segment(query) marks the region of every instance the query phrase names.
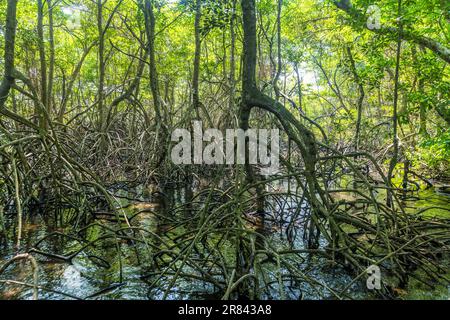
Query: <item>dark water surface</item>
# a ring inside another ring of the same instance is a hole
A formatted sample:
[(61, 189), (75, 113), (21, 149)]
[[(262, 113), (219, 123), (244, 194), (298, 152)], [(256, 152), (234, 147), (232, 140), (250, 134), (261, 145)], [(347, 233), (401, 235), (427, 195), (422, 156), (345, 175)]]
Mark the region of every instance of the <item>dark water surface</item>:
[[(38, 262), (39, 299), (162, 299), (172, 275), (168, 274), (155, 282), (156, 277), (152, 273), (152, 266), (144, 244), (106, 239), (94, 246), (90, 246), (77, 255), (69, 262), (34, 254)], [(20, 253), (33, 248), (63, 256), (67, 256), (83, 247), (83, 243), (75, 239), (59, 236), (58, 232), (70, 235), (71, 226), (55, 227), (54, 220), (46, 221), (39, 214), (25, 220), (23, 231), (23, 237)], [(334, 288), (345, 287), (353, 278), (337, 267), (330, 268), (318, 257), (304, 257), (291, 261), (310, 277), (326, 285)], [(0, 277), (0, 299), (32, 299), (32, 288), (17, 284), (5, 283), (6, 279), (33, 284), (30, 264), (26, 262), (19, 262), (10, 266)], [(177, 280), (166, 297), (168, 299), (220, 299), (224, 292), (218, 292), (213, 284), (183, 277)], [(315, 299), (326, 298), (330, 295), (324, 287), (318, 289), (304, 283), (286, 281), (282, 292), (276, 285), (261, 298), (266, 299), (279, 299), (283, 296), (288, 299)], [(127, 209), (127, 216), (131, 217), (135, 211), (146, 207), (149, 210), (132, 221), (133, 225), (149, 229), (158, 234), (170, 233), (175, 238), (177, 233), (185, 231), (180, 228), (161, 228), (158, 223), (158, 219), (152, 212), (158, 212), (158, 204), (142, 203), (136, 207)], [(450, 299), (450, 286), (438, 286), (432, 290), (413, 280), (400, 295), (405, 298), (420, 299)], [(407, 202), (410, 211), (430, 206), (449, 207), (449, 196), (432, 190), (419, 192), (419, 199)], [(372, 294), (358, 282), (351, 288), (349, 296), (356, 299), (373, 298)], [(13, 244), (0, 245), (0, 266), (16, 254)], [(284, 233), (275, 231), (269, 238), (275, 248), (285, 248), (286, 240)], [(91, 241), (101, 235), (102, 229), (97, 226), (91, 226), (82, 233), (84, 239)], [(440, 217), (450, 218), (449, 213), (441, 210), (431, 210), (426, 212), (426, 218)], [(275, 283), (279, 274), (267, 264), (264, 271), (267, 277)], [(195, 274), (195, 270), (190, 270), (187, 266), (182, 272)], [(43, 238), (55, 232), (55, 234), (36, 245)], [(13, 229), (15, 225), (11, 222), (8, 229)], [(296, 247), (303, 247), (302, 243), (296, 243)], [(107, 225), (114, 222), (100, 221)], [(222, 252), (226, 260), (227, 251)], [(126, 204), (127, 200), (122, 200), (122, 204)]]

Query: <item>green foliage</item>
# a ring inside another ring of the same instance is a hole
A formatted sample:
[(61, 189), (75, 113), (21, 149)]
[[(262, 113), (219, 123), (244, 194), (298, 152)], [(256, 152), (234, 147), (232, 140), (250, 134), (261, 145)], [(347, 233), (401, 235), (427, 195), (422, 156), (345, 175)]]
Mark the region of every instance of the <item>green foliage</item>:
[(437, 169), (443, 174), (450, 174), (450, 130), (446, 130), (432, 138), (424, 139), (419, 146), (419, 151), (416, 155), (422, 160), (430, 166)]

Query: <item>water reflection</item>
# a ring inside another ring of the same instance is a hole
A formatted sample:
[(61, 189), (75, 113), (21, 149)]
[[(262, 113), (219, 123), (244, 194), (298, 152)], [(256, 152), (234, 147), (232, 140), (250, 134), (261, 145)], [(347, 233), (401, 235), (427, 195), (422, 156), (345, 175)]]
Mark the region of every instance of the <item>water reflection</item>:
[[(161, 277), (160, 266), (171, 259), (170, 253), (156, 255), (156, 248), (170, 247), (174, 243), (162, 243), (160, 236), (171, 235), (164, 240), (171, 239), (175, 242), (179, 233), (186, 232), (186, 226), (178, 226), (174, 210), (186, 197), (195, 195), (198, 191), (194, 188), (189, 191), (165, 187), (152, 192), (138, 201), (133, 203), (125, 198), (136, 198), (136, 194), (142, 194), (142, 189), (117, 191), (118, 200), (130, 222), (133, 232), (134, 240), (129, 238), (119, 239), (107, 238), (86, 247), (69, 262), (57, 261), (50, 257), (36, 255), (39, 265), (39, 285), (43, 287), (39, 292), (39, 299), (71, 299), (76, 297), (86, 299), (169, 299), (219, 299), (224, 293), (213, 283), (196, 279), (197, 271), (186, 263), (182, 273), (193, 277), (179, 277), (168, 293), (167, 286), (173, 279), (174, 274), (170, 269)], [(102, 237), (105, 231), (104, 227), (114, 227), (114, 217), (97, 215), (98, 223), (77, 233), (68, 226), (62, 229), (60, 223), (56, 228), (53, 221), (48, 221), (37, 215), (28, 218), (24, 225), (22, 253), (32, 248), (42, 239), (38, 246), (39, 250), (66, 256), (78, 251), (91, 241)], [(272, 224), (268, 227), (259, 223), (256, 216), (255, 229), (268, 235), (273, 248), (284, 249), (289, 243), (291, 248), (304, 248), (302, 240), (289, 233), (302, 224), (302, 213), (306, 208), (306, 204), (287, 199), (283, 202), (272, 202), (272, 208), (279, 216), (269, 216), (269, 221), (284, 221), (284, 226)], [(334, 287), (343, 288), (353, 279), (344, 271), (322, 258), (305, 254), (301, 254), (291, 261), (292, 265), (306, 273), (310, 277)], [(284, 282), (284, 291), (287, 298), (294, 299), (316, 299), (329, 297), (329, 292), (323, 287), (313, 287), (308, 283), (291, 279)], [(265, 282), (270, 284), (267, 290), (262, 293), (261, 299), (279, 299), (278, 272), (273, 264), (260, 265), (266, 275)], [(32, 288), (12, 284), (0, 283), (0, 299), (32, 299)], [(18, 263), (10, 267), (1, 275), (1, 279), (11, 279), (32, 284), (30, 268), (26, 263)], [(411, 202), (410, 206), (421, 207), (427, 205), (437, 205), (448, 206), (449, 197), (429, 190), (419, 195), (419, 200)], [(15, 254), (13, 247), (3, 244), (1, 248), (0, 265)], [(367, 298), (368, 292), (357, 283), (352, 287), (351, 294), (353, 298)], [(232, 253), (231, 243), (229, 248), (224, 247), (222, 255), (226, 260)], [(212, 278), (221, 281), (214, 268), (210, 267)], [(280, 189), (293, 187), (287, 184), (273, 187)], [(445, 290), (450, 288), (443, 288), (436, 296), (445, 296)], [(74, 236), (72, 238), (58, 235), (58, 232)], [(327, 244), (324, 239), (320, 239), (321, 248)], [(14, 232), (13, 225), (10, 221), (9, 229)], [(202, 252), (198, 252), (198, 259), (202, 258)], [(290, 272), (284, 269), (285, 276)]]

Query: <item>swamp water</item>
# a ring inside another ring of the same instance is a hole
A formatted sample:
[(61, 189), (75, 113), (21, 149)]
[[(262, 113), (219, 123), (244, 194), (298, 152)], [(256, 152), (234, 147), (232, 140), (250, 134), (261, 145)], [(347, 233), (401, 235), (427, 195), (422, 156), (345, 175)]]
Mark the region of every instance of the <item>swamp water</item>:
[[(224, 293), (213, 284), (215, 275), (212, 271), (212, 281), (201, 281), (195, 277), (197, 271), (187, 266), (182, 271), (189, 276), (179, 278), (168, 288), (173, 276), (169, 271), (163, 277), (157, 277), (149, 258), (145, 253), (150, 250), (147, 244), (133, 243), (126, 239), (122, 240), (106, 239), (81, 251), (70, 261), (59, 260), (58, 256), (66, 257), (82, 248), (84, 244), (79, 242), (80, 237), (91, 242), (101, 236), (102, 228), (95, 224), (77, 234), (77, 239), (59, 236), (72, 233), (71, 226), (64, 223), (56, 228), (53, 220), (45, 220), (39, 215), (35, 215), (24, 222), (20, 253), (34, 248), (42, 252), (52, 252), (53, 258), (33, 253), (38, 263), (39, 299), (163, 299), (220, 299)], [(299, 255), (290, 262), (313, 280), (324, 285), (316, 287), (304, 282), (288, 280), (283, 281), (284, 287), (280, 288), (277, 284), (280, 274), (268, 264), (261, 267), (268, 283), (274, 283), (262, 294), (261, 299), (324, 299), (331, 297), (326, 287), (343, 288), (351, 282), (353, 278), (340, 268), (335, 266), (331, 267), (322, 258), (315, 256)], [(157, 213), (160, 211), (159, 204), (140, 202), (126, 210), (127, 217), (133, 220), (132, 224), (151, 231), (154, 236), (151, 240), (155, 246), (162, 245), (158, 239), (176, 239), (178, 234), (185, 232), (184, 226), (178, 226), (173, 222), (161, 226)], [(24, 261), (11, 265), (0, 277), (0, 299), (31, 299), (33, 292), (32, 287), (33, 279), (30, 264)], [(408, 299), (450, 299), (450, 285), (441, 285), (431, 289), (416, 280), (410, 280), (407, 290), (399, 290), (398, 297)], [(450, 207), (450, 195), (430, 189), (418, 193), (418, 198), (405, 204), (412, 211), (427, 207)], [(363, 299), (376, 297), (365, 286), (365, 281), (358, 281), (352, 286), (344, 298)], [(288, 247), (285, 233), (277, 231), (275, 226), (269, 238), (272, 246), (280, 249)], [(13, 243), (0, 245), (0, 266), (16, 254)], [(437, 216), (450, 219), (449, 213), (442, 210), (430, 210), (423, 214), (425, 219)], [(6, 219), (11, 240), (16, 232), (13, 222)], [(221, 248), (224, 259), (235, 250), (230, 246)], [(301, 239), (295, 239), (294, 248), (305, 248)], [(99, 220), (101, 224), (109, 225), (110, 216)], [(142, 210), (146, 211), (138, 216), (132, 217), (135, 213)], [(129, 204), (127, 200), (121, 200), (123, 206)], [(284, 273), (288, 274), (288, 270), (283, 270), (281, 277)], [(127, 192), (121, 191), (126, 198)], [(13, 279), (16, 283), (6, 282)], [(182, 200), (181, 192), (178, 199)]]

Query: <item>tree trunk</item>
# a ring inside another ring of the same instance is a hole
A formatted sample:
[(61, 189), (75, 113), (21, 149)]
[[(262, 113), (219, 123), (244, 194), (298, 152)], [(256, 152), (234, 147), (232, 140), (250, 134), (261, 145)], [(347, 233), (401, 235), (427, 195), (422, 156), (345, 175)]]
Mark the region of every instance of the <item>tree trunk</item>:
[(281, 18), (282, 4), (283, 0), (278, 0), (277, 9), (277, 18), (276, 22), (277, 26), (277, 65), (276, 69), (277, 69), (273, 84), (277, 102), (281, 96), (280, 92), (279, 85), (279, 79), (281, 75), (282, 67), (281, 46)]
[(235, 70), (236, 66), (235, 55), (235, 43), (236, 39), (235, 32), (236, 10), (236, 0), (232, 0), (232, 12), (230, 22), (230, 72), (229, 76), (230, 90), (229, 106), (230, 112), (233, 112), (235, 108), (235, 100), (236, 83)]
[(16, 28), (16, 16), (17, 0), (8, 0), (7, 9), (5, 32), (4, 36), (5, 38), (4, 57), (4, 73), (2, 82), (0, 86), (0, 110), (3, 109), (8, 96), (12, 85), (14, 82), (13, 72), (14, 68), (15, 42)]
[(53, 85), (54, 75), (55, 57), (54, 34), (53, 10), (53, 5), (52, 0), (47, 0), (48, 6), (49, 31), (49, 48), (50, 46), (49, 55), (49, 67), (47, 95), (47, 110), (50, 115), (53, 105)]
[(144, 10), (146, 25), (146, 32), (148, 44), (149, 63), (150, 83), (151, 90), (152, 94), (157, 126), (160, 126), (162, 121), (161, 108), (161, 102), (159, 88), (159, 83), (156, 64), (155, 51), (155, 28), (156, 22), (154, 13), (153, 2), (152, 0), (145, 0), (145, 10)]
[[(315, 176), (315, 170), (317, 159), (317, 155), (316, 142), (313, 133), (302, 124), (280, 103), (264, 94), (257, 88), (256, 81), (256, 64), (257, 58), (256, 25), (255, 0), (241, 0), (244, 36), (243, 53), (242, 101), (240, 111), (240, 128), (246, 131), (249, 127), (249, 119), (252, 108), (257, 107), (267, 111), (275, 115), (288, 135), (296, 144), (300, 150), (305, 166), (305, 170), (306, 186), (304, 191), (311, 207), (311, 213), (310, 230), (316, 230), (314, 234), (310, 234), (309, 247), (318, 247), (319, 234), (317, 222), (319, 217), (328, 217), (328, 201), (320, 187)], [(246, 169), (249, 181), (255, 181), (251, 165), (246, 161)], [(250, 267), (247, 265), (237, 264), (238, 272), (243, 272), (238, 267)], [(259, 210), (265, 210), (261, 205), (262, 201), (258, 201), (257, 205)], [(245, 253), (245, 246), (239, 250)], [(246, 148), (246, 157), (248, 154), (248, 148)], [(239, 256), (237, 261), (240, 261)], [(323, 201), (321, 202), (318, 197)]]
[(427, 125), (427, 103), (423, 97), (425, 95), (424, 88), (424, 80), (422, 76), (420, 76), (420, 78), (418, 82), (418, 86), (419, 92), (421, 96), (421, 99), (419, 107), (419, 120), (420, 122), (419, 133), (424, 136), (428, 136)]
[[(44, 8), (44, 4), (42, 0), (37, 0), (38, 11), (37, 28), (38, 40), (38, 44), (40, 63), (40, 88), (41, 102), (43, 106), (48, 112), (47, 81), (47, 67), (45, 49), (44, 35), (43, 26), (43, 18), (44, 14), (43, 12)], [(39, 125), (41, 129), (47, 129), (47, 122), (45, 117), (43, 113), (45, 111), (40, 109), (40, 107), (37, 107), (36, 114), (39, 120)]]
[(359, 152), (360, 139), (362, 112), (363, 104), (365, 96), (365, 93), (362, 81), (358, 74), (353, 56), (350, 47), (347, 47), (347, 52), (350, 62), (350, 66), (355, 82), (358, 86), (359, 91), (359, 95), (357, 107), (357, 116), (356, 127), (355, 140), (354, 144), (355, 152)]
[(298, 101), (298, 106), (299, 112), (304, 114), (305, 116), (306, 114), (306, 110), (303, 105), (303, 101), (302, 84), (302, 80), (300, 76), (298, 62), (295, 62), (294, 65), (294, 69), (296, 74), (297, 86)]
[[(399, 74), (401, 53), (402, 35), (402, 24), (401, 19), (402, 5), (401, 0), (398, 0), (398, 4), (399, 30), (397, 43), (396, 60), (396, 64), (394, 82), (395, 82), (394, 87), (393, 115), (392, 119), (393, 127), (393, 155), (391, 159), (387, 177), (388, 183), (390, 188), (393, 187), (392, 183), (393, 173), (396, 166), (398, 160), (399, 150), (398, 127), (398, 102), (399, 80)], [(392, 190), (387, 190), (387, 200), (386, 204), (389, 207), (393, 206)]]
[(162, 112), (162, 106), (159, 88), (159, 80), (157, 70), (155, 54), (155, 35), (156, 19), (154, 13), (154, 4), (153, 0), (145, 0), (144, 7), (145, 26), (148, 43), (150, 85), (152, 94), (155, 113), (155, 119), (158, 137), (157, 138), (164, 147), (164, 150), (157, 156), (155, 168), (159, 168), (166, 157), (167, 152), (166, 148), (168, 135), (165, 123), (164, 123), (166, 112)]
[(201, 0), (196, 0), (196, 4), (195, 27), (195, 49), (193, 71), (192, 95), (193, 105), (197, 120), (200, 120), (200, 115), (199, 84), (200, 63), (201, 43), (200, 27), (201, 15), (202, 15), (201, 10)]
[(98, 104), (99, 115), (98, 122), (98, 131), (102, 132), (105, 125), (104, 120), (104, 94), (105, 72), (105, 67), (104, 50), (105, 46), (104, 39), (103, 16), (103, 7), (102, 0), (97, 0), (97, 19), (98, 41), (98, 77), (99, 75), (98, 84), (98, 92), (97, 96)]

